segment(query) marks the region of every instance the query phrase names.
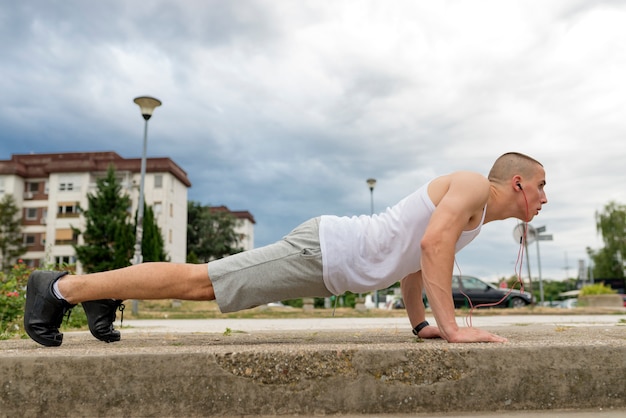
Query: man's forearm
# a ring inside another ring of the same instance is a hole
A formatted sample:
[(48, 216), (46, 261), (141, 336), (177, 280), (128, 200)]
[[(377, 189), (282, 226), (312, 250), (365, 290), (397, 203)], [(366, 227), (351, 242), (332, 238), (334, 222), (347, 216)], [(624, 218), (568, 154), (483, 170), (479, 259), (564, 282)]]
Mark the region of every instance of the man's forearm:
[(443, 287), (436, 284), (429, 283), (427, 278), (424, 278), (424, 284), (431, 309), (441, 333), (444, 338), (449, 341), (453, 338), (453, 334), (458, 331), (459, 328), (456, 322), (453, 299), (452, 300), (451, 290), (447, 290)]
[(452, 295), (452, 267), (454, 263), (454, 251), (444, 251), (443, 248), (435, 249), (429, 248), (423, 249), (422, 260), (422, 268), (421, 272), (423, 284), (434, 316), (441, 333), (444, 338), (449, 341), (458, 330), (458, 326), (456, 322), (454, 306)]
[(401, 281), (401, 289), (406, 312), (412, 327), (414, 327), (425, 320), (425, 309), (422, 298), (422, 281), (420, 271), (409, 275)]

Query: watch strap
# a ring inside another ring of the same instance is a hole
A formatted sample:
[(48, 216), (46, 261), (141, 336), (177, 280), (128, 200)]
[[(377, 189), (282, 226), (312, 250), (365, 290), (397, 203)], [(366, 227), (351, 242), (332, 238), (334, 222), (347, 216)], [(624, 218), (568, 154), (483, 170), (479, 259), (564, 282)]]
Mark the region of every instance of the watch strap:
[(430, 325), (428, 322), (428, 321), (425, 320), (417, 325), (412, 331), (414, 335), (418, 336), (419, 332), (424, 328)]

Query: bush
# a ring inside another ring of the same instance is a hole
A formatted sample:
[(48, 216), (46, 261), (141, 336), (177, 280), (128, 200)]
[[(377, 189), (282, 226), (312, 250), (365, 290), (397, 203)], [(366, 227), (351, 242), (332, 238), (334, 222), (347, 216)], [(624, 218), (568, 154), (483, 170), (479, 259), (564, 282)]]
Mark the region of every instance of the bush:
[[(29, 267), (20, 260), (8, 273), (0, 272), (0, 339), (7, 339), (17, 334), (23, 333), (23, 319), (26, 296), (26, 287), (29, 276), (34, 269)], [(73, 309), (69, 318), (63, 322), (62, 328), (82, 328), (88, 323), (82, 306), (78, 305)], [(64, 265), (63, 270), (74, 270)]]
[(599, 295), (606, 294), (613, 294), (618, 293), (610, 287), (600, 283), (597, 284), (588, 285), (582, 287), (580, 291), (579, 296)]
[(26, 285), (28, 277), (33, 270), (20, 261), (7, 273), (0, 272), (0, 338), (4, 339), (21, 329), (21, 319), (23, 316), (26, 292)]

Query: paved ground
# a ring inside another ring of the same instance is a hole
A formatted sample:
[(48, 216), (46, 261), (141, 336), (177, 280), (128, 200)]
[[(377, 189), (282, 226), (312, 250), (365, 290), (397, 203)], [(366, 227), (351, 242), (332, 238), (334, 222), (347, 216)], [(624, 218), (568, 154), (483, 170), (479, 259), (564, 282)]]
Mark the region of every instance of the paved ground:
[[(399, 332), (410, 332), (410, 326), (406, 317), (383, 318), (330, 318), (276, 319), (224, 319), (180, 320), (125, 320), (123, 332), (141, 332), (148, 331), (152, 332), (213, 333), (221, 333), (227, 330), (244, 332), (267, 331), (289, 331), (350, 330), (357, 331), (362, 330), (393, 329)], [(532, 325), (563, 326), (577, 327), (582, 326), (595, 326), (616, 325), (622, 323), (626, 328), (626, 314), (622, 315), (514, 315), (492, 316), (476, 316), (470, 319), (473, 326), (489, 328), (498, 327), (522, 327)], [(465, 326), (469, 319), (460, 317), (456, 319), (460, 326)], [(434, 318), (427, 318), (431, 324), (435, 323)]]
[[(616, 410), (612, 410), (592, 409), (594, 410), (576, 411), (569, 410), (557, 411), (538, 411), (516, 412), (504, 412), (483, 413), (451, 414), (447, 413), (443, 414), (435, 413), (422, 414), (366, 415), (341, 415), (342, 418), (407, 418), (411, 417), (420, 418), (438, 418), (442, 417), (449, 418), (494, 418), (498, 417), (515, 418), (624, 418), (626, 415), (626, 409)], [(308, 417), (298, 416), (298, 418), (314, 418)]]
[[(265, 320), (261, 319), (224, 319), (202, 320), (128, 320), (126, 332), (184, 333), (189, 332), (224, 332), (228, 329), (243, 332), (276, 331), (286, 331), (295, 330), (310, 331), (321, 330), (392, 329), (405, 331), (408, 326), (408, 320), (404, 318), (321, 318), (317, 319), (300, 319), (296, 320), (282, 319)], [(498, 327), (508, 327), (508, 331), (512, 333), (511, 328), (538, 325), (558, 327), (585, 327), (589, 326), (602, 327), (620, 324), (626, 316), (592, 315), (532, 316), (521, 315), (517, 316), (476, 317), (471, 319), (472, 325), (479, 327), (489, 327), (498, 333)], [(501, 412), (489, 412), (456, 414), (445, 413), (377, 415), (341, 415), (345, 418), (406, 418), (410, 417), (482, 418), (506, 417), (517, 418), (626, 418), (626, 409), (607, 409), (597, 408), (582, 411), (572, 410), (549, 411)], [(466, 325), (469, 319), (460, 317), (458, 325)], [(434, 318), (429, 318), (430, 323), (435, 323)], [(626, 321), (624, 325), (626, 334)]]
[[(454, 414), (446, 413), (442, 414), (438, 413), (419, 414), (369, 415), (341, 415), (341, 418), (407, 418), (411, 417), (420, 418), (493, 418), (499, 417), (514, 418), (624, 418), (626, 415), (626, 409), (612, 410), (592, 409), (594, 410), (576, 411), (569, 410), (553, 411), (502, 412), (484, 413), (468, 413), (462, 414), (452, 413)], [(298, 418), (314, 418), (308, 417), (298, 416)]]
[(475, 316), (473, 324), (509, 338), (508, 344), (449, 344), (441, 340), (418, 341), (412, 336), (406, 318), (233, 319), (191, 320), (125, 320), (120, 343), (106, 344), (97, 341), (87, 332), (67, 332), (62, 347), (46, 349), (29, 340), (0, 341), (0, 416), (49, 416), (51, 409), (61, 416), (291, 416), (308, 417), (337, 414), (347, 418), (366, 417), (513, 417), (614, 418), (626, 416), (626, 314), (617, 315)]

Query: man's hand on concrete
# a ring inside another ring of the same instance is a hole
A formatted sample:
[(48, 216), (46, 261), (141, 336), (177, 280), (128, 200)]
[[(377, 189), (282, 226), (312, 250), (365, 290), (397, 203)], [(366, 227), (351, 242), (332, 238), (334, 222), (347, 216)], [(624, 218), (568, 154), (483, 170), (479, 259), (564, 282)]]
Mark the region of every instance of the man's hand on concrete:
[(442, 337), (439, 328), (436, 326), (427, 326), (422, 329), (419, 333), (419, 337), (425, 339), (443, 338)]
[(458, 328), (455, 332), (447, 336), (447, 341), (451, 343), (459, 343), (482, 342), (498, 342), (503, 343), (509, 341), (505, 338), (480, 329), (471, 327), (465, 328)]

